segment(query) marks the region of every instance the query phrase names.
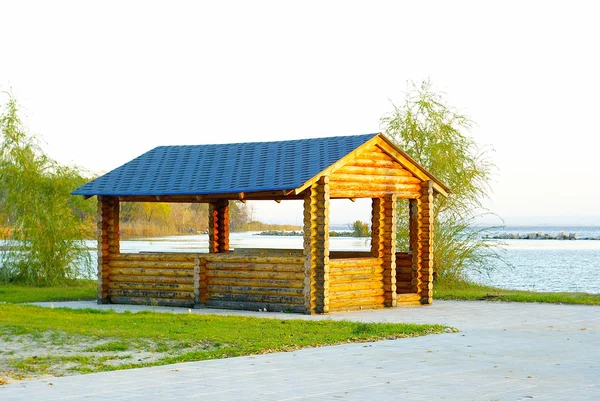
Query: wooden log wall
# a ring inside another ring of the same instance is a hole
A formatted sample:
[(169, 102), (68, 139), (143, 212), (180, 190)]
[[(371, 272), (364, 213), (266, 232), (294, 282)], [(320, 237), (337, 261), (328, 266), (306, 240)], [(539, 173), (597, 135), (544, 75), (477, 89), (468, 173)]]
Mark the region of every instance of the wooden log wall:
[(214, 253), (225, 252), (229, 251), (229, 200), (217, 200), (219, 201), (209, 203), (209, 228), (208, 232), (209, 236), (209, 252)]
[(329, 313), (329, 210), (330, 196), (329, 179), (326, 175), (306, 190), (304, 201), (304, 255), (305, 259), (304, 266), (304, 286), (305, 310), (309, 313)]
[(420, 300), (421, 304), (431, 304), (433, 300), (433, 196), (433, 186), (431, 181), (422, 182), (420, 197), (410, 202), (410, 245), (412, 252), (412, 269), (418, 273), (417, 280), (416, 291), (420, 296)]
[(112, 255), (109, 262), (110, 272), (109, 294), (111, 303), (137, 304), (193, 307), (195, 303), (195, 290), (194, 281), (195, 265), (197, 264), (198, 254), (172, 253), (163, 253), (159, 254), (120, 254)]
[(355, 198), (368, 197), (372, 198), (381, 197), (393, 193), (402, 198), (417, 198), (420, 193), (421, 180), (375, 146), (360, 153), (356, 158), (334, 172), (330, 178), (330, 197), (335, 198)]
[(304, 268), (305, 258), (301, 256), (283, 256), (239, 255), (231, 254), (218, 254), (202, 255), (200, 262), (200, 302), (208, 307), (251, 310), (284, 311), (306, 313), (304, 295)]
[(384, 307), (385, 303), (385, 295), (383, 275), (383, 260), (379, 258), (369, 257), (353, 258), (331, 259), (329, 263), (329, 274), (330, 278), (329, 287), (329, 311), (338, 311), (362, 309), (375, 309)]
[(98, 196), (97, 237), (98, 235), (98, 283), (97, 302), (100, 304), (105, 304), (110, 302), (109, 293), (110, 271), (109, 264), (112, 256), (120, 252), (119, 223), (119, 203), (118, 198), (114, 197)]

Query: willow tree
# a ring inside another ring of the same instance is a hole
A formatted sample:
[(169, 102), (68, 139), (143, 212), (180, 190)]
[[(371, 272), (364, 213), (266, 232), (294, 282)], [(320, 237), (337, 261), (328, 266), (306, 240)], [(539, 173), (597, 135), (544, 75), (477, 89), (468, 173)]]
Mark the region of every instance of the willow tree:
[(41, 150), (35, 137), (28, 134), (19, 116), (17, 103), (11, 94), (7, 94), (8, 101), (0, 113), (0, 218), (0, 226), (4, 226), (4, 237), (0, 249), (0, 281), (42, 285), (58, 284), (90, 274), (91, 258), (83, 241), (86, 235), (90, 236), (91, 220), (94, 214), (91, 203), (70, 195), (70, 191), (86, 182), (75, 168), (62, 166), (50, 158)]
[[(483, 208), (483, 201), (488, 197), (492, 172), (495, 167), (489, 158), (487, 149), (482, 149), (469, 134), (474, 122), (471, 119), (447, 104), (443, 94), (434, 92), (431, 87), (431, 83), (427, 80), (419, 84), (411, 83), (402, 104), (393, 106), (393, 111), (381, 119), (382, 128), (386, 135), (418, 162), (448, 186), (452, 190), (449, 197), (437, 197), (434, 204), (434, 268), (436, 278), (457, 279), (464, 279), (465, 269), (484, 270), (490, 267), (489, 260), (500, 256), (481, 237), (481, 230), (474, 226), (477, 216), (490, 213)], [(399, 215), (398, 233), (399, 249), (408, 249), (408, 220), (407, 206), (402, 202), (398, 205), (402, 210)]]

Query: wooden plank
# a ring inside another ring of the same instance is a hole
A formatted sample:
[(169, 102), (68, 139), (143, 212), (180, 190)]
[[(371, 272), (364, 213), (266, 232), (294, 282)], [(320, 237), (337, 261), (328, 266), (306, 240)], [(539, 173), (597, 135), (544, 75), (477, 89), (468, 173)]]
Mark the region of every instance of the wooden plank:
[(171, 283), (145, 283), (135, 282), (131, 283), (123, 282), (117, 282), (111, 281), (109, 284), (109, 290), (144, 290), (161, 291), (168, 290), (166, 291), (189, 292), (194, 292), (194, 287), (193, 283), (189, 284)]
[(117, 261), (145, 261), (152, 262), (161, 261), (184, 262), (193, 262), (198, 255), (199, 254), (191, 253), (121, 253), (114, 255), (112, 255), (111, 259)]
[(173, 291), (167, 291), (163, 290), (159, 291), (141, 290), (132, 290), (110, 289), (109, 292), (112, 301), (114, 297), (132, 297), (145, 298), (168, 299), (184, 299), (189, 300), (193, 302), (194, 295), (193, 292)]
[(389, 169), (393, 169), (400, 164), (394, 162), (390, 160), (372, 160), (364, 158), (357, 158), (349, 165), (356, 167), (362, 167), (375, 169), (382, 168)]
[(295, 272), (304, 274), (304, 267), (300, 264), (278, 264), (256, 263), (246, 263), (224, 262), (210, 262), (209, 267), (207, 268), (214, 270), (221, 270), (255, 272), (265, 271), (274, 272)]
[(283, 288), (304, 288), (304, 280), (269, 280), (232, 278), (212, 277), (207, 279), (207, 283), (209, 287), (214, 286), (229, 286), (252, 287)]
[(382, 197), (389, 194), (393, 194), (402, 199), (413, 199), (418, 197), (420, 195), (416, 192), (409, 191), (405, 192), (395, 191), (385, 191), (365, 190), (361, 190), (358, 189), (354, 190), (330, 190), (330, 198), (377, 198)]
[[(383, 289), (378, 290), (366, 290), (347, 292), (341, 292), (331, 293), (329, 296), (329, 302), (334, 305), (347, 302), (358, 299), (377, 297), (385, 298), (385, 293)], [(370, 305), (367, 302), (366, 305)], [(362, 302), (358, 304), (363, 304)], [(385, 300), (384, 303), (385, 306)]]
[(375, 297), (354, 298), (348, 299), (337, 299), (331, 303), (332, 307), (337, 308), (346, 308), (356, 306), (370, 307), (383, 306), (384, 304), (384, 296), (377, 296)]
[(167, 299), (159, 298), (137, 297), (115, 296), (111, 296), (111, 303), (117, 304), (150, 305), (164, 306), (179, 307), (193, 307), (194, 305), (193, 300), (185, 299)]
[(193, 269), (186, 270), (170, 269), (155, 269), (133, 268), (112, 268), (110, 272), (111, 274), (122, 275), (152, 276), (168, 276), (189, 277), (193, 277)]
[(379, 175), (395, 177), (415, 177), (409, 171), (405, 169), (399, 164), (395, 164), (395, 168), (377, 167), (369, 167), (353, 165), (347, 165), (343, 167), (338, 170), (332, 175), (332, 179), (334, 179), (340, 174), (358, 174), (366, 176), (379, 176)]
[(304, 305), (304, 296), (298, 296), (269, 295), (261, 294), (238, 294), (216, 293), (211, 293), (209, 296), (209, 301), (222, 301), (247, 302), (257, 302), (274, 304), (275, 303), (293, 305)]
[(374, 280), (370, 281), (350, 282), (336, 282), (332, 281), (329, 288), (330, 294), (338, 292), (352, 291), (355, 290), (378, 289), (383, 288), (383, 283), (381, 282), (381, 278)]
[(406, 293), (404, 294), (397, 294), (397, 301), (398, 303), (403, 302), (420, 302), (421, 297), (420, 294), (416, 293)]
[(333, 190), (337, 184), (338, 185), (344, 183), (356, 183), (371, 184), (375, 183), (388, 185), (401, 184), (421, 184), (421, 179), (411, 176), (397, 175), (393, 176), (389, 175), (382, 175), (346, 174), (336, 174), (331, 177), (330, 185)]
[(361, 257), (357, 258), (330, 259), (330, 265), (332, 268), (337, 267), (343, 267), (347, 266), (349, 267), (368, 266), (372, 266), (381, 265), (382, 261), (381, 259), (372, 257)]
[(298, 296), (303, 298), (303, 288), (286, 288), (284, 287), (280, 288), (264, 287), (242, 286), (236, 286), (232, 285), (228, 286), (212, 285), (210, 287), (211, 294), (212, 293), (246, 294), (252, 293), (255, 294), (271, 295), (292, 296)]
[(140, 283), (167, 283), (190, 284), (194, 284), (194, 277), (185, 277), (163, 276), (132, 275), (111, 274), (111, 282)]
[(331, 282), (337, 284), (343, 283), (366, 282), (381, 282), (382, 278), (382, 273), (375, 274), (371, 273), (366, 274), (359, 274), (347, 275), (331, 276)]
[(212, 308), (242, 310), (254, 310), (254, 311), (266, 309), (268, 311), (281, 312), (285, 312), (306, 313), (305, 305), (286, 304), (272, 303), (250, 302), (221, 301), (217, 300), (210, 300), (205, 303), (205, 307)]
[(420, 189), (420, 184), (408, 183), (401, 183), (393, 184), (374, 182), (369, 183), (363, 182), (331, 182), (330, 186), (331, 192), (352, 191), (369, 191), (375, 193), (397, 193), (418, 193)]
[(194, 261), (187, 261), (183, 262), (175, 261), (170, 261), (166, 260), (162, 261), (153, 261), (131, 260), (110, 260), (108, 265), (112, 268), (128, 267), (147, 268), (174, 269), (181, 269), (185, 270), (189, 269), (193, 269), (194, 265)]
[(222, 254), (204, 254), (200, 256), (210, 262), (225, 262), (248, 263), (256, 263), (279, 264), (304, 264), (304, 256), (264, 256), (242, 255), (237, 255), (234, 253), (224, 253)]
[(252, 271), (230, 270), (219, 270), (207, 268), (206, 275), (209, 279), (209, 280), (216, 277), (219, 278), (252, 279), (288, 280), (295, 280), (304, 281), (304, 272), (292, 272)]

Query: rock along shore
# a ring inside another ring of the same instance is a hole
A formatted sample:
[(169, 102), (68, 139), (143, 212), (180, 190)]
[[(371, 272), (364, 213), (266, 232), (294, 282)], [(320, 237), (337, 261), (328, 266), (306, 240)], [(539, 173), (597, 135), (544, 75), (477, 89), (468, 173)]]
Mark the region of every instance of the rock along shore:
[(513, 239), (536, 240), (600, 240), (600, 236), (596, 237), (579, 237), (577, 233), (568, 233), (563, 231), (558, 233), (557, 235), (547, 234), (542, 232), (534, 233), (523, 234), (513, 233), (505, 233), (494, 235), (487, 235), (483, 237), (486, 239)]

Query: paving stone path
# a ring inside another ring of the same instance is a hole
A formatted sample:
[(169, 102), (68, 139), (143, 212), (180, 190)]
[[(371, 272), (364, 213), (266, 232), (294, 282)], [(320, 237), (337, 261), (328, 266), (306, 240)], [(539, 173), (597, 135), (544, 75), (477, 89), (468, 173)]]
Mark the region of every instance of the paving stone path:
[[(375, 322), (441, 323), (458, 328), (461, 332), (363, 344), (354, 344), (308, 349), (292, 352), (170, 365), (164, 366), (15, 383), (0, 387), (0, 400), (115, 400), (391, 400), (600, 400), (600, 307), (586, 306), (485, 302), (436, 301), (433, 306), (333, 314), (329, 316), (309, 316), (286, 314), (205, 310), (193, 310), (192, 313), (215, 313), (253, 315), (261, 317), (348, 320)], [(66, 302), (53, 305), (77, 308), (90, 307), (102, 309), (131, 310), (153, 309), (158, 311), (188, 313), (188, 309), (108, 305), (97, 305), (91, 302)]]

